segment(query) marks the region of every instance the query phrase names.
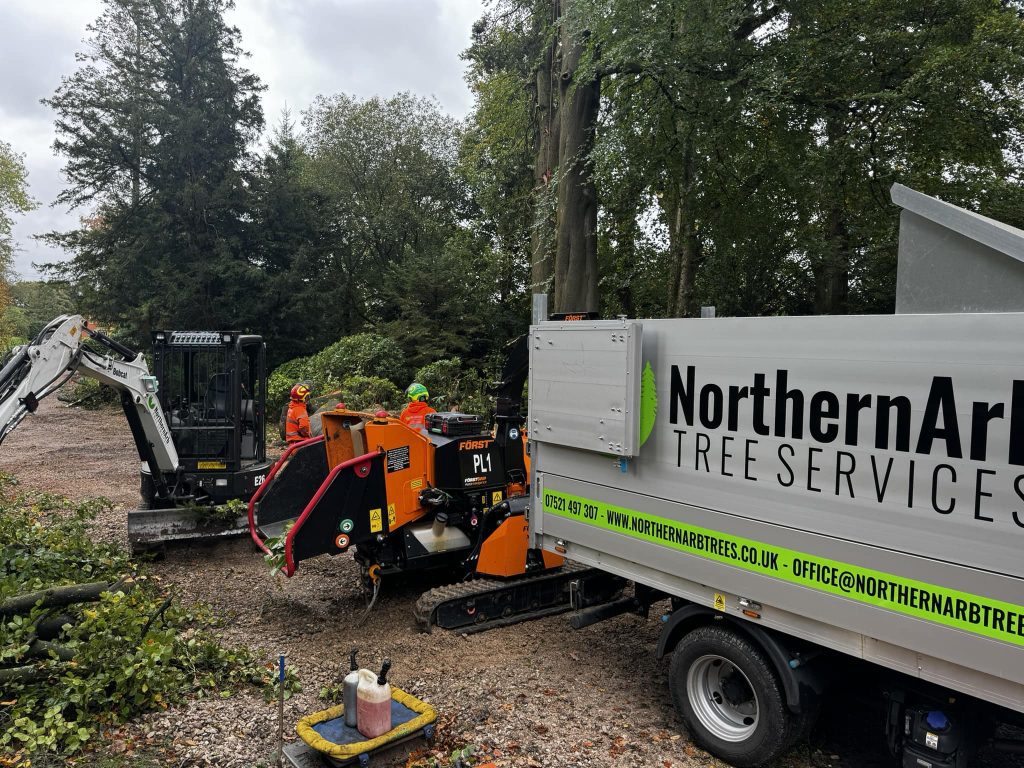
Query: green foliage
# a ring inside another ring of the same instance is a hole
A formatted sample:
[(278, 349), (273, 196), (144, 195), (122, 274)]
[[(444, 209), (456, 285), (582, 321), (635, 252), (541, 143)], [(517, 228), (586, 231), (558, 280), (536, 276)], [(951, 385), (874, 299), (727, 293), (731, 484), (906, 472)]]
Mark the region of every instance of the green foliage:
[(120, 401), (118, 393), (110, 387), (101, 384), (94, 379), (82, 376), (74, 378), (71, 384), (65, 386), (57, 395), (59, 400), (71, 406), (81, 407), (90, 410), (118, 404)]
[(220, 505), (198, 504), (194, 506), (194, 512), (199, 519), (217, 524), (228, 525), (233, 523), (240, 517), (247, 514), (248, 507), (246, 502), (239, 499), (231, 499)]
[[(351, 396), (362, 403), (365, 399), (362, 395), (365, 389), (368, 394), (379, 393), (383, 399), (371, 400), (367, 403), (394, 403), (395, 399), (391, 391), (405, 379), (406, 367), (402, 350), (392, 339), (374, 333), (360, 333), (343, 338), (311, 356), (287, 361), (276, 368), (268, 378), (268, 406), (270, 413), (277, 413), (288, 401), (290, 390), (296, 383), (303, 382), (310, 386), (314, 399), (339, 390), (351, 390)], [(345, 383), (352, 376), (360, 380), (351, 385)], [(362, 379), (373, 380), (369, 384)], [(390, 382), (390, 388), (382, 385)], [(350, 404), (343, 395), (341, 399)]]
[[(1017, 7), (983, 0), (931, 0), (912, 4), (846, 0), (778, 4), (730, 0), (635, 3), (624, 0), (577, 0), (557, 6), (538, 0), (494, 0), (473, 29), (473, 41), (465, 56), (477, 103), (467, 131), (464, 175), (470, 180), (483, 221), (499, 243), (502, 231), (530, 232), (528, 208), (535, 212), (533, 259), (549, 255), (550, 190), (564, 183), (566, 168), (593, 172), (600, 209), (597, 234), (604, 315), (693, 315), (702, 304), (716, 305), (720, 314), (891, 311), (894, 292), (897, 212), (887, 192), (895, 180), (1016, 225), (1024, 202), (1024, 94), (1019, 87), (1024, 71), (1024, 20)], [(550, 144), (571, 142), (562, 101), (593, 78), (601, 79), (601, 115), (585, 128), (597, 137), (588, 158), (551, 157)], [(584, 55), (572, 70), (572, 88), (552, 87), (545, 68), (565, 78), (570, 51), (566, 31), (587, 29)], [(558, 222), (571, 221), (575, 210), (558, 210)], [(543, 269), (531, 276), (540, 285)]]
[(74, 305), (71, 286), (65, 281), (19, 281), (11, 285), (11, 293), (12, 303), (10, 311), (16, 313), (15, 323), (18, 335), (32, 340), (42, 329), (47, 324), (57, 316), (74, 312)]
[(23, 314), (14, 310), (9, 282), (12, 277), (12, 264), (15, 244), (11, 235), (15, 215), (24, 213), (34, 208), (36, 204), (27, 193), (27, 174), (23, 157), (15, 152), (12, 147), (0, 138), (0, 349), (9, 349), (27, 336)]
[(344, 686), (340, 683), (332, 683), (326, 686), (322, 686), (318, 696), (319, 699), (332, 706), (343, 703)]
[(207, 328), (255, 326), (262, 308), (250, 298), (259, 293), (262, 277), (244, 248), (246, 187), (242, 170), (263, 124), (259, 80), (240, 65), (239, 31), (224, 21), (231, 0), (105, 0), (103, 13), (91, 27), (79, 70), (65, 79), (47, 104), (57, 112), (55, 150), (66, 158), (64, 172), (69, 182), (57, 201), (91, 212), (80, 230), (50, 234), (50, 241), (73, 252), (73, 259), (53, 270), (77, 282), (80, 310), (107, 324), (126, 327), (140, 346), (154, 327)]
[(15, 152), (11, 145), (0, 139), (0, 270), (5, 276), (10, 268), (14, 245), (11, 240), (11, 231), (13, 224), (13, 215), (26, 212), (34, 208), (36, 204), (27, 193), (27, 173), (24, 163), (24, 157)]
[(149, 710), (168, 707), (188, 696), (229, 696), (245, 687), (257, 685), (270, 692), (272, 671), (247, 650), (222, 648), (211, 632), (217, 624), (211, 612), (203, 606), (187, 608), (166, 600), (159, 583), (139, 570), (124, 551), (113, 545), (94, 542), (88, 526), (98, 510), (110, 505), (103, 499), (76, 505), (56, 496), (19, 494), (11, 477), (0, 475), (0, 600), (46, 587), (94, 581), (117, 581), (118, 589), (103, 594), (98, 602), (64, 608), (72, 617), (56, 642), (74, 655), (71, 662), (27, 656), (36, 621), (44, 616), (41, 608), (0, 622), (0, 666), (33, 666), (43, 675), (41, 680), (9, 684), (0, 707), (0, 756), (6, 759), (42, 753), (74, 753), (96, 738), (100, 731)]
[(303, 382), (309, 385), (314, 384), (308, 374), (309, 358), (297, 358), (283, 363), (273, 370), (268, 377), (267, 386), (267, 396), (268, 412), (274, 416), (288, 403), (291, 388), (298, 383)]
[(258, 331), (268, 343), (268, 364), (273, 367), (289, 359), (315, 351), (343, 333), (331, 303), (331, 291), (324, 290), (324, 280), (310, 278), (326, 276), (328, 257), (319, 250), (324, 214), (321, 198), (316, 188), (307, 182), (309, 157), (296, 132), (290, 114), (286, 109), (271, 136), (266, 153), (251, 179), (250, 220), (246, 234), (247, 247), (253, 261), (263, 274), (263, 289), (249, 298), (260, 309)]
[(360, 333), (343, 338), (327, 347), (310, 358), (310, 371), (313, 375), (314, 380), (341, 380), (349, 376), (361, 376), (383, 378), (397, 384), (405, 378), (406, 367), (402, 350), (391, 338), (371, 333)]
[(486, 382), (482, 380), (478, 370), (465, 366), (460, 358), (452, 357), (433, 362), (420, 368), (415, 375), (415, 380), (426, 386), (430, 394), (430, 404), (438, 411), (459, 411), (487, 416), (492, 409), (491, 401), (486, 392)]
[(263, 543), (269, 551), (264, 556), (264, 560), (270, 568), (271, 576), (275, 576), (279, 573), (283, 573), (287, 562), (285, 548), (287, 535), (295, 521), (291, 521), (286, 524), (281, 533), (277, 536), (270, 537)]
[(370, 410), (375, 411), (380, 409), (394, 411), (402, 407), (403, 393), (390, 381), (379, 377), (355, 375), (346, 378), (342, 383), (340, 391), (340, 399), (349, 408), (355, 410)]
[(400, 410), (404, 404), (404, 388), (410, 379), (425, 384), (431, 395), (431, 404), (438, 410), (457, 410), (488, 415), (493, 407), (486, 390), (487, 382), (481, 375), (480, 367), (464, 363), (460, 357), (443, 358), (419, 368), (413, 376), (403, 375), (402, 354), (397, 344), (385, 337), (373, 334), (358, 334), (342, 340), (312, 356), (289, 361), (276, 368), (268, 380), (268, 401), (271, 413), (276, 413), (286, 404), (291, 387), (300, 380), (311, 386), (316, 397), (330, 394), (332, 402), (339, 399), (353, 410), (382, 409), (393, 411)]

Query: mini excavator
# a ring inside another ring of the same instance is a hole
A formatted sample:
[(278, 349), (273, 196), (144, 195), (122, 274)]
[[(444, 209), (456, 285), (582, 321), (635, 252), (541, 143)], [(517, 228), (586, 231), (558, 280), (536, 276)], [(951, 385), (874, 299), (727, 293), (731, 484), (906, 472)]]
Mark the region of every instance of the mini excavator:
[(81, 315), (63, 315), (52, 320), (30, 343), (13, 348), (0, 366), (0, 442), (47, 398), (77, 373), (91, 378), (117, 391), (140, 457), (140, 508), (128, 512), (128, 538), (133, 550), (151, 549), (176, 540), (203, 539), (246, 533), (244, 520), (223, 520), (204, 512), (235, 498), (246, 502), (267, 475), (270, 464), (265, 455), (264, 402), (266, 385), (265, 346), (261, 337), (229, 331), (154, 331), (153, 336), (154, 375), (150, 373), (145, 357), (90, 326)]
[(323, 434), (293, 445), (281, 457), (249, 503), (249, 521), (254, 542), (269, 555), (273, 545), (283, 543), (285, 575), (293, 576), (302, 561), (321, 555), (354, 554), (373, 605), (382, 580), (400, 574), (429, 570), (449, 572), (456, 582), (424, 593), (416, 604), (415, 619), (426, 631), (434, 625), (467, 633), (606, 602), (620, 594), (623, 580), (601, 571), (568, 564), (560, 556), (529, 547), (529, 468), (521, 401), (528, 370), (527, 336), (513, 342), (500, 380), (491, 392), (497, 397), (493, 435), (480, 416), (458, 413), (429, 414), (423, 430), (381, 413), (371, 414), (341, 409), (322, 413)]

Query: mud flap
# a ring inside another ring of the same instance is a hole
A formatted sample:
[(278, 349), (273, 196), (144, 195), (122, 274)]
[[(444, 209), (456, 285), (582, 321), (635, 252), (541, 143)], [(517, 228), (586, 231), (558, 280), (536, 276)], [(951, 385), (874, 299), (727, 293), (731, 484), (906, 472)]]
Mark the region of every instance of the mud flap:
[(385, 477), (384, 454), (373, 452), (351, 459), (333, 468), (287, 534), (285, 545), (286, 574), (292, 576), (300, 561), (325, 554), (334, 555), (347, 551), (350, 547), (381, 535), (386, 536), (389, 531)]

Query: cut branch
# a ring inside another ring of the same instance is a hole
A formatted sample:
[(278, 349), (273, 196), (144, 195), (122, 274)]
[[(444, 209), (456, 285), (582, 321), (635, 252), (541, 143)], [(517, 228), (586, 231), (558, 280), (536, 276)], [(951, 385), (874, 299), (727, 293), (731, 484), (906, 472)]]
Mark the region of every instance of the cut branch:
[(116, 590), (122, 582), (94, 582), (50, 588), (17, 596), (0, 604), (0, 618), (28, 612), (38, 604), (45, 608), (61, 607), (77, 603), (98, 601), (102, 593)]

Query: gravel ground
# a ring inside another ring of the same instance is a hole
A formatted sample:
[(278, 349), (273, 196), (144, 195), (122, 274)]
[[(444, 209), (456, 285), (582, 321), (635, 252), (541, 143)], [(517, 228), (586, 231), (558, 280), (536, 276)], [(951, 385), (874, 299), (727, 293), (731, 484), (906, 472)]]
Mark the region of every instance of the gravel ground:
[[(347, 556), (305, 562), (296, 578), (272, 577), (248, 538), (214, 543), (173, 548), (151, 568), (185, 602), (202, 600), (224, 618), (223, 638), (230, 643), (250, 645), (272, 659), (283, 651), (305, 689), (284, 706), (289, 739), (295, 739), (292, 725), (299, 717), (325, 707), (317, 697), (322, 687), (332, 683), (351, 646), (361, 649), (360, 660), (373, 668), (385, 656), (393, 660), (392, 682), (432, 703), (441, 714), (447, 744), (484, 746), (501, 766), (601, 767), (610, 766), (724, 766), (689, 742), (672, 707), (667, 686), (668, 662), (654, 659), (660, 622), (629, 616), (607, 621), (582, 631), (572, 631), (563, 615), (467, 637), (438, 630), (423, 635), (412, 625), (412, 608), (424, 582), (388, 584), (365, 626), (353, 626), (364, 607), (354, 561)], [(3, 444), (0, 471), (14, 473), (25, 486), (79, 498), (104, 495), (115, 503), (115, 509), (96, 522), (99, 538), (125, 540), (125, 511), (137, 501), (138, 460), (121, 412), (71, 410), (51, 398)], [(116, 754), (126, 743), (170, 745), (176, 765), (243, 767), (266, 764), (275, 746), (276, 706), (255, 695), (195, 702), (174, 710), (152, 714), (123, 729), (109, 749)], [(778, 768), (887, 767), (873, 699), (834, 695), (815, 734), (779, 762)], [(405, 756), (373, 761), (380, 768), (404, 765)], [(986, 759), (980, 765), (1002, 768), (1018, 764), (1002, 760)], [(853, 683), (843, 683), (837, 693), (853, 692)]]

